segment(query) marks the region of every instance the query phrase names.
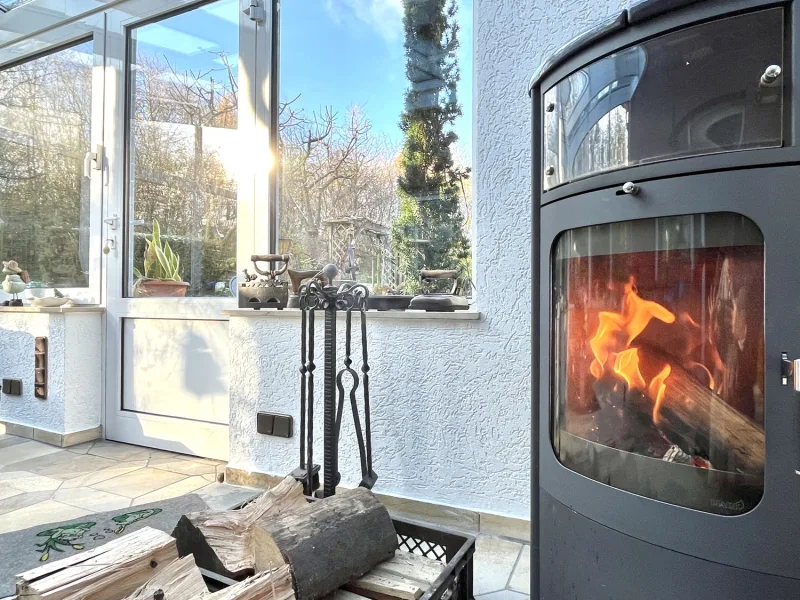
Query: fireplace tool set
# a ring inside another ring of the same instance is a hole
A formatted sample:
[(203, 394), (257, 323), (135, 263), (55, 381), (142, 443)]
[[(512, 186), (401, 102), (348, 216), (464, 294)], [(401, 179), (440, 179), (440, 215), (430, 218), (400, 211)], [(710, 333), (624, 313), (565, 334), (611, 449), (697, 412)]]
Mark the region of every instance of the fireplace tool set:
[[(321, 498), (335, 495), (335, 489), (341, 478), (338, 468), (338, 451), (341, 427), (346, 401), (350, 404), (360, 457), (362, 479), (359, 486), (371, 489), (378, 478), (372, 467), (372, 457), (366, 316), (368, 288), (362, 284), (347, 282), (337, 287), (331, 284), (338, 273), (337, 267), (329, 263), (321, 272), (324, 282), (317, 276), (300, 288), (299, 307), (301, 311), (301, 332), (300, 447), (299, 466), (291, 475), (303, 484), (306, 496), (314, 493)], [(324, 460), (323, 481), (320, 489), (320, 466), (313, 461), (314, 437), (314, 414), (315, 402), (314, 375), (317, 367), (315, 337), (316, 319), (319, 312), (324, 314), (323, 456)], [(362, 357), (361, 376), (352, 366), (352, 312), (359, 313)], [(345, 311), (345, 354), (342, 368), (337, 371), (337, 313)], [(363, 389), (364, 425), (362, 429), (357, 400), (359, 384)], [(349, 377), (349, 392), (345, 382)]]

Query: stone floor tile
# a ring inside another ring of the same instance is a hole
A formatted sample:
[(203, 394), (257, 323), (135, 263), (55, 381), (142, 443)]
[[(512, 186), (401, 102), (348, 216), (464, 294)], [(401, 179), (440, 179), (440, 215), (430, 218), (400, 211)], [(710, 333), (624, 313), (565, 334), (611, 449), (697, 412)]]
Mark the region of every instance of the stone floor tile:
[[(22, 443), (0, 448), (0, 468), (8, 466), (23, 460), (28, 460), (42, 456), (62, 452), (64, 451), (60, 448), (52, 446), (31, 440), (27, 440)], [(11, 469), (15, 471), (20, 469)]]
[(143, 468), (100, 482), (90, 487), (131, 498), (136, 498), (187, 478), (183, 475), (148, 467)]
[(53, 523), (59, 521), (70, 521), (87, 515), (91, 512), (79, 508), (51, 500), (47, 500), (0, 515), (0, 533), (5, 533), (44, 524)]
[(0, 472), (0, 485), (10, 487), (23, 492), (50, 491), (57, 489), (62, 484), (61, 480), (40, 475), (26, 471), (13, 471), (11, 472)]
[(78, 487), (69, 489), (61, 489), (55, 492), (52, 499), (59, 502), (94, 512), (101, 512), (130, 507), (131, 499), (111, 493), (93, 489), (88, 487)]
[(64, 448), (66, 450), (78, 454), (87, 454), (97, 441), (96, 439), (92, 441), (86, 442), (72, 446)]
[(117, 465), (118, 461), (98, 456), (77, 454), (64, 450), (53, 454), (16, 462), (9, 466), (0, 469), (0, 471), (27, 471), (38, 474), (65, 480), (92, 473)]
[(133, 500), (132, 506), (169, 499), (192, 493), (201, 488), (210, 485), (202, 476), (192, 476), (154, 491), (138, 497)]
[(97, 441), (94, 445), (88, 452), (88, 454), (121, 461), (148, 460), (153, 452), (152, 449), (109, 441)]
[(16, 445), (30, 440), (21, 437), (4, 434), (0, 438), (0, 448)]
[(39, 491), (37, 492), (25, 492), (0, 500), (0, 515), (15, 512), (21, 509), (49, 500), (53, 496), (53, 491)]
[(197, 456), (182, 454), (175, 454), (176, 458), (181, 460), (185, 460), (194, 462), (198, 462), (210, 465), (216, 465), (225, 464), (225, 461), (218, 460), (214, 459), (204, 458)]
[(526, 594), (530, 594), (530, 545), (524, 545), (520, 554), (518, 562), (515, 568), (508, 587), (512, 590)]
[(479, 595), (475, 595), (475, 599), (486, 600), (529, 600), (529, 595), (509, 590), (503, 590), (495, 592)]
[(173, 457), (171, 458), (151, 458), (148, 463), (148, 466), (168, 471), (185, 475), (196, 475), (215, 474), (216, 465), (187, 460), (183, 460)]
[(64, 481), (59, 489), (67, 489), (81, 487), (88, 487), (110, 479), (142, 468), (146, 466), (146, 461), (139, 461), (137, 462), (118, 462), (113, 466), (94, 473), (87, 474)]
[(474, 558), (474, 594), (476, 595), (504, 590), (507, 586), (521, 551), (522, 545), (518, 543), (497, 538), (481, 535), (476, 538), (476, 548)]
[(202, 477), (208, 481), (214, 483), (212, 482), (216, 482), (216, 475), (214, 474), (206, 474), (202, 476)]
[(24, 493), (22, 491), (12, 487), (9, 485), (0, 485), (0, 500), (3, 500), (19, 494)]
[(255, 498), (265, 491), (260, 489), (225, 484), (215, 483), (194, 492), (201, 497), (212, 510), (229, 510)]

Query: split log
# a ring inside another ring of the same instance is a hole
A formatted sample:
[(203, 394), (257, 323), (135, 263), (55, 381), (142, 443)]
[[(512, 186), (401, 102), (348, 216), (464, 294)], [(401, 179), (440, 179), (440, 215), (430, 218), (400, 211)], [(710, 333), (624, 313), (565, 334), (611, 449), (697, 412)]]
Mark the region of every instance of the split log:
[(301, 509), (273, 518), (259, 521), (253, 529), (253, 540), (256, 570), (260, 572), (287, 564), (291, 567), (295, 593), (298, 600), (312, 600), (322, 597), (351, 580), (367, 573), (377, 564), (394, 556), (397, 543), (396, 533), (389, 512), (368, 489), (356, 488), (308, 505)]
[(182, 516), (173, 532), (181, 557), (193, 553), (197, 566), (232, 579), (240, 579), (254, 571), (254, 563), (251, 536), (252, 525), (259, 519), (276, 516), (284, 512), (307, 506), (302, 485), (291, 477), (287, 477), (280, 483), (240, 510), (228, 511), (202, 511)]
[(397, 549), (394, 557), (379, 564), (367, 574), (346, 584), (345, 588), (350, 591), (374, 600), (386, 600), (394, 598), (404, 600), (415, 600), (424, 594), (434, 583), (445, 568), (444, 564), (436, 560)]
[(431, 586), (437, 579), (445, 569), (445, 565), (440, 561), (423, 556), (400, 550), (396, 550), (394, 557), (377, 565), (371, 572), (381, 574), (393, 574), (422, 583), (426, 588)]
[(324, 600), (365, 600), (365, 597), (348, 591), (343, 589), (338, 589), (331, 593), (326, 596)]
[(396, 574), (371, 572), (346, 584), (344, 589), (374, 600), (417, 600), (423, 595), (427, 588), (416, 581), (408, 579)]
[(165, 599), (172, 600), (196, 600), (209, 593), (208, 588), (199, 569), (195, 563), (194, 557), (190, 555), (175, 561), (168, 565), (151, 579), (132, 594), (126, 597), (125, 600), (153, 600), (157, 591), (162, 590)]
[[(292, 582), (292, 577), (288, 566), (284, 566), (277, 569), (260, 573), (236, 584), (203, 598), (203, 600), (295, 600)], [(168, 594), (164, 600), (170, 600)]]
[(148, 527), (144, 528), (89, 551), (76, 554), (18, 575), (16, 589), (19, 597), (34, 600), (116, 600), (133, 592), (179, 557), (175, 540), (164, 532)]

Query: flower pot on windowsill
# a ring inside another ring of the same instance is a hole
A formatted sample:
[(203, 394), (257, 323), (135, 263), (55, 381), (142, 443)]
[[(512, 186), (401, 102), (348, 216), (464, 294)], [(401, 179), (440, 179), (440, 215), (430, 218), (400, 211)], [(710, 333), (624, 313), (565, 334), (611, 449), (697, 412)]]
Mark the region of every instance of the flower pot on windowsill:
[(135, 297), (185, 297), (189, 284), (190, 283), (168, 280), (140, 280), (135, 287), (134, 294)]

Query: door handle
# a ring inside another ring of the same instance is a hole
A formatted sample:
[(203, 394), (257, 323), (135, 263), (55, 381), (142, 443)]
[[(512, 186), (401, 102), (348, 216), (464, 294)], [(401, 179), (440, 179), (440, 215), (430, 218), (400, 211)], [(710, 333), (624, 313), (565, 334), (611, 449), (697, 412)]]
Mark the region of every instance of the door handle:
[[(94, 152), (89, 151), (85, 154), (83, 166), (83, 175), (87, 178), (91, 177), (91, 169), (98, 170), (102, 170), (104, 153), (102, 144), (97, 144)], [(92, 166), (92, 161), (95, 164)]]
[(114, 214), (109, 218), (104, 219), (103, 222), (108, 225), (110, 230), (115, 231), (120, 220), (119, 215)]

